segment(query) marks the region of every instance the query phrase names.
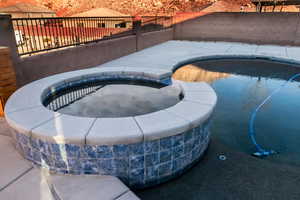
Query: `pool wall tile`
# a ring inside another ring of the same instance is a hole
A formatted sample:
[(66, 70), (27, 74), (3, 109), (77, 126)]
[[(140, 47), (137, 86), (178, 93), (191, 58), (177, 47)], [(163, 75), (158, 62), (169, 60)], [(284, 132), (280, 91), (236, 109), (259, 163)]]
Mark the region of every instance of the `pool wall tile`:
[(22, 134), (17, 133), (16, 137), (18, 149), (26, 158), (37, 165), (56, 173), (67, 174), (97, 174), (117, 176), (129, 186), (135, 188), (141, 188), (155, 185), (169, 180), (184, 173), (187, 170), (201, 158), (208, 146), (210, 137), (209, 128), (209, 119), (201, 125), (177, 135), (155, 140), (125, 145), (113, 145), (109, 146), (62, 144), (56, 144), (34, 139)]

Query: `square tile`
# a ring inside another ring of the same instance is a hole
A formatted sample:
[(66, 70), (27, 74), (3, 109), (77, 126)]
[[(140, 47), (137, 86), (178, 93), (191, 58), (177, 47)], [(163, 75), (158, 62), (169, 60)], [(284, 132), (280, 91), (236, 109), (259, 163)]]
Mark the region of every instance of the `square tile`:
[(97, 158), (113, 158), (113, 147), (111, 146), (97, 146)]
[(157, 140), (152, 140), (154, 141), (145, 141), (144, 144), (144, 152), (147, 153), (155, 153), (159, 151), (159, 142), (161, 141)]
[(144, 160), (144, 155), (140, 156), (131, 156), (130, 159), (130, 169), (144, 168), (144, 162), (145, 158)]
[(159, 162), (159, 155), (158, 153), (154, 153), (152, 154), (146, 154), (145, 157), (145, 166), (153, 166), (158, 164)]
[(169, 150), (165, 151), (161, 151), (160, 154), (160, 163), (162, 163), (167, 162), (172, 160), (172, 150)]

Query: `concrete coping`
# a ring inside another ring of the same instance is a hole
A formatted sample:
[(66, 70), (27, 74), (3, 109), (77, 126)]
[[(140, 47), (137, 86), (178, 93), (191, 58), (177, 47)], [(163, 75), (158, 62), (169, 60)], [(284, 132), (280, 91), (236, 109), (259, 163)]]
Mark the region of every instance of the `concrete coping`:
[[(217, 102), (217, 97), (213, 89), (207, 83), (188, 83), (171, 79), (172, 72), (167, 70), (129, 67), (97, 67), (89, 69), (70, 72), (51, 76), (31, 83), (17, 90), (9, 99), (5, 107), (5, 116), (8, 123), (16, 132), (38, 139), (52, 143), (67, 144), (78, 144), (82, 145), (86, 144), (99, 145), (132, 144), (138, 142), (154, 140), (179, 134), (190, 129), (200, 125), (210, 116)], [(54, 92), (63, 86), (67, 86), (77, 81), (81, 81), (106, 76), (112, 76), (117, 78), (123, 76), (132, 78), (141, 77), (161, 82), (181, 90), (184, 96), (182, 100), (177, 104), (166, 109), (144, 115), (120, 118), (90, 118), (67, 115), (52, 111), (47, 108), (43, 105), (43, 100), (49, 92)]]

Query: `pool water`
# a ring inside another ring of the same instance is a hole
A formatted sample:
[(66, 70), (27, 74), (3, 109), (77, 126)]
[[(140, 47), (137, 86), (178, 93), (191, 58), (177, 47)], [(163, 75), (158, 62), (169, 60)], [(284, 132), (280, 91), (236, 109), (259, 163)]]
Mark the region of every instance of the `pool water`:
[[(181, 67), (174, 73), (173, 78), (191, 82), (197, 82), (204, 81), (210, 83), (218, 95), (218, 103), (213, 118), (213, 122), (211, 127), (212, 135), (212, 139), (217, 138), (234, 149), (251, 154), (256, 151), (248, 135), (248, 127), (251, 114), (258, 105), (273, 91), (279, 87), (294, 74), (300, 73), (300, 67), (279, 63), (262, 60), (249, 60), (236, 59), (232, 60), (201, 61)], [(255, 122), (256, 140), (266, 149), (272, 149), (281, 153), (264, 158), (276, 162), (300, 166), (300, 77), (294, 81), (290, 83), (278, 93), (273, 96), (271, 100), (264, 105), (258, 113)]]
[(117, 84), (107, 84), (100, 88), (95, 92), (90, 94), (57, 111), (64, 114), (84, 117), (99, 118), (104, 118), (127, 117), (141, 115), (150, 113), (168, 108), (178, 103), (181, 99), (181, 91), (177, 88), (171, 86), (167, 86), (159, 88), (141, 85)]

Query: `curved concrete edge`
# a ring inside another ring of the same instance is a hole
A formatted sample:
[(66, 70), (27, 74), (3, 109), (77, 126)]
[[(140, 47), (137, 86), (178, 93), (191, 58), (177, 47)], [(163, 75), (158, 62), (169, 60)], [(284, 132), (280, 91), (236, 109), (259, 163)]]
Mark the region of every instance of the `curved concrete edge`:
[[(49, 132), (50, 127), (57, 129), (54, 125), (62, 117), (55, 120), (42, 127), (38, 128), (40, 125), (58, 117), (60, 114), (49, 110), (42, 105), (42, 100), (45, 90), (54, 91), (63, 84), (67, 84), (71, 81), (78, 80), (86, 77), (117, 73), (118, 74), (126, 74), (141, 75), (160, 80), (170, 76), (172, 72), (170, 71), (157, 69), (135, 68), (116, 67), (112, 68), (94, 68), (69, 72), (55, 75), (35, 81), (19, 89), (9, 98), (5, 107), (5, 116), (9, 125), (19, 132), (29, 136), (32, 129), (34, 129), (33, 134), (34, 138), (38, 136), (37, 132), (41, 133), (41, 129), (47, 131), (43, 133), (44, 139), (52, 141), (56, 140), (60, 142), (64, 141), (71, 141), (77, 143), (81, 143), (86, 139), (82, 135), (87, 133), (82, 133), (77, 137), (72, 133), (67, 132), (66, 124), (64, 122), (64, 135), (71, 136), (70, 140), (66, 137), (54, 138), (49, 136), (57, 136), (62, 134), (60, 130), (56, 134)], [(75, 122), (75, 118), (71, 119)], [(70, 119), (73, 117), (67, 117)]]
[[(113, 68), (102, 68), (76, 71), (52, 76), (48, 79), (42, 79), (26, 86), (20, 89), (9, 101), (6, 110), (6, 117), (8, 124), (18, 132), (24, 134), (33, 138), (48, 142), (60, 144), (74, 144), (109, 145), (138, 143), (144, 141), (150, 141), (179, 134), (197, 126), (206, 119), (201, 119), (202, 115), (205, 116), (211, 112), (207, 107), (209, 105), (214, 108), (216, 101), (216, 95), (213, 89), (207, 83), (187, 83), (180, 81), (176, 81), (172, 86), (180, 88), (186, 97), (182, 100), (193, 101), (199, 104), (205, 105), (201, 116), (190, 115), (188, 119), (175, 112), (177, 108), (184, 109), (178, 105), (187, 105), (185, 104), (174, 105), (175, 111), (171, 108), (164, 110), (144, 115), (125, 118), (103, 118), (99, 119), (93, 118), (85, 118), (61, 114), (49, 110), (41, 104), (41, 95), (46, 89), (48, 83), (48, 90), (54, 90), (61, 84), (67, 84), (68, 82), (83, 79), (87, 77), (110, 74), (123, 74), (137, 76), (150, 76), (162, 79), (171, 75), (171, 71), (156, 69), (121, 67), (115, 67)], [(19, 100), (23, 95), (26, 96), (33, 90), (33, 97), (28, 99), (29, 105), (39, 104), (35, 107), (28, 107), (21, 109), (24, 102)], [(10, 112), (16, 104), (19, 110)]]
[(171, 113), (188, 121), (189, 121), (191, 128), (194, 128), (198, 126), (208, 119), (211, 115), (214, 109), (214, 105), (208, 105), (197, 102), (185, 101), (181, 101), (183, 102), (180, 102), (174, 106), (165, 110), (166, 111)]
[(148, 141), (155, 140), (163, 138), (168, 137), (182, 133), (186, 131), (190, 128), (189, 122), (181, 118), (169, 113), (164, 110), (144, 115), (136, 116), (134, 117), (142, 131), (144, 135), (144, 141)]
[(133, 117), (125, 117), (123, 118), (101, 118), (97, 119), (93, 126), (90, 130), (86, 137), (86, 144), (95, 145), (110, 145), (125, 144), (129, 144), (138, 143), (143, 141), (143, 134)]
[(61, 114), (49, 121), (31, 130), (31, 137), (52, 143), (63, 144), (72, 144), (85, 145), (85, 137), (88, 132), (93, 125), (96, 119), (92, 118), (83, 118), (75, 116)]
[(39, 106), (37, 107), (36, 107), (24, 110), (20, 110), (15, 112), (7, 113), (5, 113), (5, 117), (7, 122), (11, 128), (15, 129), (17, 132), (30, 136), (31, 130), (41, 125), (46, 122), (51, 120), (60, 115), (62, 114), (55, 112), (49, 110), (43, 106)]
[(182, 57), (181, 56), (181, 61), (177, 61), (177, 63), (172, 67), (172, 71), (174, 72), (178, 69), (183, 66), (194, 62), (207, 61), (213, 60), (232, 59), (251, 59), (249, 60), (257, 59), (269, 61), (277, 62), (295, 65), (300, 65), (300, 60), (299, 60), (285, 56), (260, 54), (251, 54), (253, 53), (246, 54), (248, 53), (239, 54), (228, 52), (224, 53), (219, 53), (221, 54), (212, 53), (207, 53), (203, 55), (203, 53), (200, 55), (196, 54), (186, 55)]

